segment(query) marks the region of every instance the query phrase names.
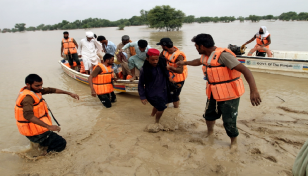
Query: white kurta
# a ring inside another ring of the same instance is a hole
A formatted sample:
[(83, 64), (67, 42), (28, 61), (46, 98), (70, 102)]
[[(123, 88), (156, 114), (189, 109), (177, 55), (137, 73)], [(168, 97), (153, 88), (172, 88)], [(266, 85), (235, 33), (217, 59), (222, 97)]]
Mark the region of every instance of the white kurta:
[(82, 55), (82, 59), (84, 64), (85, 70), (92, 70), (92, 65), (96, 65), (98, 64), (100, 60), (98, 56), (97, 55), (98, 48), (100, 48), (95, 41), (95, 39), (93, 39), (89, 42), (86, 37), (83, 39), (82, 39), (78, 48), (78, 51), (79, 55)]

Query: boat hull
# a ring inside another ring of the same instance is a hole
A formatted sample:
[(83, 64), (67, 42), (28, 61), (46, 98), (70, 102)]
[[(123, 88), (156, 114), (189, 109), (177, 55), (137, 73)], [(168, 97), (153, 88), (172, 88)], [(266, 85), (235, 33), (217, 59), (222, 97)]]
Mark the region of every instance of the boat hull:
[[(138, 93), (138, 81), (136, 80), (133, 82), (131, 82), (127, 80), (119, 80), (114, 82), (114, 91), (117, 92), (123, 92)], [(60, 64), (62, 69), (67, 75), (76, 80), (85, 84), (89, 84), (88, 81), (88, 79), (89, 75), (83, 74), (71, 69), (71, 68), (68, 67), (60, 61), (59, 60), (59, 64)]]

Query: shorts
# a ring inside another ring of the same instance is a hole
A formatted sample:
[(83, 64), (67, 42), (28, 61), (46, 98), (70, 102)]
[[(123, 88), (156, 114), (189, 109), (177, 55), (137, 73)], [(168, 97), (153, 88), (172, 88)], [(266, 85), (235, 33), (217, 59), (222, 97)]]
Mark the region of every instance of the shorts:
[[(218, 102), (213, 98), (212, 94), (210, 100), (207, 101), (207, 106), (205, 110), (205, 114), (202, 116), (208, 121), (214, 121), (218, 119), (222, 116), (223, 124), (226, 132), (229, 137), (237, 137), (239, 134), (236, 124), (238, 112), (238, 109), (240, 98), (235, 99), (226, 101)], [(217, 110), (218, 112), (215, 111)]]
[(135, 56), (131, 56), (128, 61), (128, 66), (130, 70), (131, 70), (136, 67), (139, 71), (143, 65), (145, 60), (140, 59), (137, 55), (133, 55)]
[(171, 95), (172, 95), (172, 101), (175, 102), (179, 101), (179, 96), (180, 94), (185, 81), (181, 81), (183, 82), (178, 82), (175, 84), (180, 85), (181, 85), (181, 87), (177, 89), (174, 90)]
[(66, 140), (61, 136), (56, 133), (51, 131), (48, 131), (44, 133), (39, 135), (33, 136), (26, 136), (31, 142), (38, 143), (42, 146), (46, 146), (48, 147), (47, 152), (60, 152), (64, 150), (66, 146)]
[[(110, 108), (112, 105), (110, 104), (116, 101), (116, 96), (114, 92), (111, 92), (110, 94), (106, 94), (98, 95), (98, 97), (99, 99), (106, 108)], [(110, 95), (111, 95), (111, 97), (110, 99)]]
[(78, 66), (80, 66), (80, 62), (78, 56), (78, 55), (76, 52), (75, 54), (67, 55), (66, 56), (68, 60), (70, 66), (74, 66), (73, 65), (74, 60)]
[(156, 96), (155, 97), (147, 98), (147, 101), (154, 107), (159, 111), (163, 111), (167, 108), (166, 103), (167, 105), (167, 101), (163, 98)]

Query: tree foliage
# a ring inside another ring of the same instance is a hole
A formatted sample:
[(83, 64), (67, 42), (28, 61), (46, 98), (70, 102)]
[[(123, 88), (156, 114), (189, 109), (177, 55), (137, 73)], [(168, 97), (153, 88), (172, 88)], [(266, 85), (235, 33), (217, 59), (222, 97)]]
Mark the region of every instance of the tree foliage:
[(147, 16), (148, 21), (151, 28), (155, 28), (156, 29), (170, 31), (179, 30), (182, 26), (182, 24), (184, 20), (185, 14), (181, 11), (174, 8), (172, 8), (168, 5), (164, 5), (160, 6), (157, 6), (150, 10)]
[(191, 23), (195, 22), (195, 16), (194, 15), (190, 15), (185, 17), (184, 18), (184, 23)]
[[(134, 16), (128, 19), (120, 19), (116, 21), (111, 21), (106, 19), (94, 18), (89, 18), (82, 20), (76, 20), (71, 22), (64, 20), (56, 24), (49, 25), (41, 24), (37, 26), (31, 26), (27, 28), (25, 23), (21, 23), (15, 24), (15, 27), (11, 29), (9, 28), (0, 29), (0, 32), (4, 33), (8, 32), (29, 31), (41, 30), (45, 31), (52, 30), (66, 30), (75, 29), (92, 28), (109, 27), (130, 26), (147, 25), (150, 27), (155, 28), (161, 30), (165, 30), (169, 31), (174, 30), (178, 30), (182, 27), (182, 23), (191, 23), (196, 22), (200, 23), (211, 22), (215, 23), (222, 22), (227, 23), (232, 22), (237, 19), (232, 16), (212, 17), (206, 16), (196, 17), (192, 15), (186, 16), (182, 11), (174, 9), (167, 5), (157, 6), (152, 9), (148, 11), (142, 9), (140, 12), (140, 16)], [(278, 16), (274, 16), (270, 14), (263, 16), (249, 15), (249, 17), (241, 17), (241, 16), (237, 18), (240, 22), (244, 22), (244, 20), (250, 20), (253, 22), (257, 22), (261, 20), (272, 20), (295, 21), (295, 20), (308, 21), (308, 12), (302, 12), (298, 14), (295, 12), (289, 11), (291, 12), (285, 12)]]
[(15, 28), (19, 31), (23, 31), (27, 28), (25, 26), (27, 25), (24, 23), (18, 23), (20, 24), (15, 24)]
[(279, 16), (279, 20), (288, 21), (292, 20), (293, 21), (298, 19), (298, 16), (296, 12), (294, 12), (290, 11), (290, 12), (283, 13)]

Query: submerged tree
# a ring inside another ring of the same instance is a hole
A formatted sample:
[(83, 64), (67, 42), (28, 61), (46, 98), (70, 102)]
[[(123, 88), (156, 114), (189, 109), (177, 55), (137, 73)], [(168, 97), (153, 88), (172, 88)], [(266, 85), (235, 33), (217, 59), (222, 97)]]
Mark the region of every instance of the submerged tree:
[(253, 22), (259, 22), (261, 18), (261, 17), (254, 15), (249, 15), (248, 19), (252, 21)]
[(15, 28), (19, 31), (23, 31), (27, 28), (25, 26), (27, 25), (24, 23), (18, 23), (20, 24), (15, 24)]
[(157, 6), (149, 11), (147, 18), (151, 28), (155, 28), (155, 29), (171, 31), (178, 30), (182, 27), (182, 24), (184, 20), (185, 14), (181, 11), (179, 10), (175, 10), (175, 8), (172, 8), (168, 5), (163, 5), (161, 6)]
[(184, 23), (191, 23), (195, 22), (195, 16), (194, 15), (190, 15), (185, 17), (184, 18)]

